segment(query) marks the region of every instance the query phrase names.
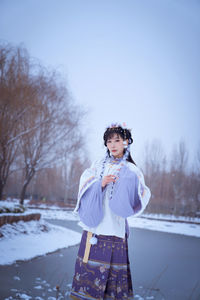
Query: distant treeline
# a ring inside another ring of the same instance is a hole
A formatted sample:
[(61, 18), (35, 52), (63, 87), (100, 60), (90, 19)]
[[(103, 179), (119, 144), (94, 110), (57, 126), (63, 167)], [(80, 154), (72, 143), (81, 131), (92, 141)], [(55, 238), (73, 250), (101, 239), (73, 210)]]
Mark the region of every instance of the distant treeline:
[(188, 166), (188, 161), (189, 153), (185, 143), (182, 139), (174, 148), (168, 161), (161, 144), (160, 140), (154, 140), (151, 144), (147, 143), (144, 150), (144, 159), (143, 168), (145, 175), (145, 180), (148, 186), (150, 187), (152, 195), (149, 203), (146, 209), (146, 212), (153, 213), (163, 213), (196, 217), (200, 217), (200, 145), (196, 152), (192, 166)]

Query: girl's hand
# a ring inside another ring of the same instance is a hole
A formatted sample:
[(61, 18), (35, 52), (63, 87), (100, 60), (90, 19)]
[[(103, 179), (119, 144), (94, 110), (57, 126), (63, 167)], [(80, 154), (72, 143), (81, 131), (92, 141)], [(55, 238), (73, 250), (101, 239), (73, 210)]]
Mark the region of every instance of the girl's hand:
[(104, 177), (103, 176), (102, 183), (102, 188), (103, 188), (108, 184), (112, 182), (115, 182), (117, 179), (118, 178), (114, 175), (108, 175)]

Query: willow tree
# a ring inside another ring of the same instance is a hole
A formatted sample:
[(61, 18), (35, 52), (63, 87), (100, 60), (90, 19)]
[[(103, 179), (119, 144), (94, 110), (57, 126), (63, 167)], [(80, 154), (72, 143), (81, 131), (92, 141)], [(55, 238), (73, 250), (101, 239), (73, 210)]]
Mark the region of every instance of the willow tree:
[[(72, 154), (80, 146), (79, 123), (81, 115), (78, 110), (71, 102), (66, 89), (59, 81), (58, 83), (55, 75), (40, 74), (35, 80), (33, 84), (36, 91), (32, 110), (28, 114), (24, 115), (21, 122), (22, 130), (26, 131), (26, 127), (36, 128), (20, 138), (20, 152), (22, 153), (23, 171), (24, 180), (20, 196), (20, 202), (23, 203), (27, 187), (33, 177), (39, 170), (47, 168), (57, 163), (62, 159), (64, 151)], [(38, 122), (41, 126), (37, 126)]]
[(21, 169), (23, 176), (23, 182), (20, 195), (20, 203), (23, 204), (24, 198), (26, 193), (26, 189), (37, 171), (53, 165), (57, 161), (62, 160), (63, 153), (69, 153), (73, 152), (82, 145), (82, 141), (80, 126), (80, 122), (82, 114), (79, 108), (73, 104), (66, 87), (66, 83), (62, 81), (55, 71), (49, 71), (36, 60), (31, 59), (27, 50), (21, 47), (12, 47), (8, 45), (0, 48), (0, 115), (0, 199), (2, 199), (3, 189), (10, 174), (17, 169)]
[(23, 116), (27, 114), (32, 104), (26, 96), (29, 92), (29, 87), (26, 83), (27, 79), (27, 74), (29, 73), (28, 54), (26, 50), (21, 48), (15, 48), (9, 45), (5, 46), (0, 46), (0, 200), (3, 196), (3, 191), (9, 175), (15, 170), (14, 165), (19, 153), (19, 146), (20, 138), (29, 132), (33, 129), (27, 126), (26, 131), (21, 131), (20, 121)]

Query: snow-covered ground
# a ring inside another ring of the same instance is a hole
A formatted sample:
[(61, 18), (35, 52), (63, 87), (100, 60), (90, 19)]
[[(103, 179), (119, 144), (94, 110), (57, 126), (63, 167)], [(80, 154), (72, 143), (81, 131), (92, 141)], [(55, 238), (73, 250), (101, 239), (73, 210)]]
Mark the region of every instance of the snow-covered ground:
[(157, 231), (179, 234), (189, 236), (200, 237), (200, 224), (181, 223), (177, 222), (155, 220), (144, 218), (136, 217), (138, 218), (130, 217), (128, 219), (129, 225), (130, 227), (139, 228)]
[[(79, 222), (78, 217), (71, 212), (57, 207), (52, 208), (54, 209), (29, 209), (21, 214), (34, 213), (40, 213), (43, 218), (39, 221), (35, 221), (25, 222), (21, 221), (17, 223), (9, 224), (0, 227), (0, 265), (11, 264), (17, 260), (25, 260), (54, 251), (58, 249), (71, 246), (79, 243), (81, 237), (80, 233), (62, 227), (49, 224), (45, 219), (54, 219), (74, 221)], [(165, 216), (159, 215), (157, 220), (155, 215), (149, 215), (144, 218), (145, 214), (141, 217), (129, 217), (128, 220), (130, 227), (173, 233), (196, 237), (200, 237), (200, 224), (183, 223), (184, 218), (178, 218), (172, 217), (170, 221), (164, 220)], [(9, 213), (0, 214), (1, 215), (6, 215)], [(199, 219), (194, 221), (198, 223)], [(148, 219), (153, 217), (156, 219)]]
[(149, 219), (163, 220), (175, 222), (193, 223), (200, 224), (200, 218), (195, 217), (183, 216), (178, 216), (166, 214), (165, 215), (163, 214), (144, 213), (142, 216)]
[(50, 224), (42, 219), (39, 221), (30, 221), (28, 222), (20, 221), (16, 223), (3, 225), (0, 229), (0, 235), (4, 235), (0, 239), (0, 265), (11, 264), (18, 260), (27, 260), (37, 256), (43, 255), (57, 250), (63, 248), (71, 246), (80, 243), (81, 234), (63, 227), (58, 226)]
[(32, 213), (40, 213), (44, 219), (54, 219), (65, 220), (74, 221), (78, 221), (78, 217), (72, 211), (68, 211), (59, 209), (58, 210), (52, 209), (54, 210), (49, 209), (43, 210), (45, 209), (30, 209), (29, 211)]
[[(148, 218), (142, 217), (129, 217), (128, 219), (129, 225), (130, 227), (146, 229), (171, 233), (181, 234), (191, 236), (200, 237), (200, 224), (183, 223), (183, 219), (181, 220), (182, 222), (178, 222), (178, 219), (171, 221), (167, 221), (159, 219), (158, 220), (154, 219), (154, 220)], [(42, 217), (46, 219), (58, 219), (65, 220), (78, 221), (78, 217), (71, 212), (69, 211), (55, 210), (51, 210), (31, 209), (31, 211), (36, 213), (37, 212), (41, 213)]]

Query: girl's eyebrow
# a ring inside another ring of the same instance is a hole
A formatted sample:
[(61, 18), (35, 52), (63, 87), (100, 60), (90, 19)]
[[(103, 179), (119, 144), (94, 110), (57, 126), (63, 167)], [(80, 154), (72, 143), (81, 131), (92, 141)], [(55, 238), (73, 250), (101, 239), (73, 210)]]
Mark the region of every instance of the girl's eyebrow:
[(115, 138), (109, 139), (106, 141), (116, 140), (120, 139), (117, 137)]

